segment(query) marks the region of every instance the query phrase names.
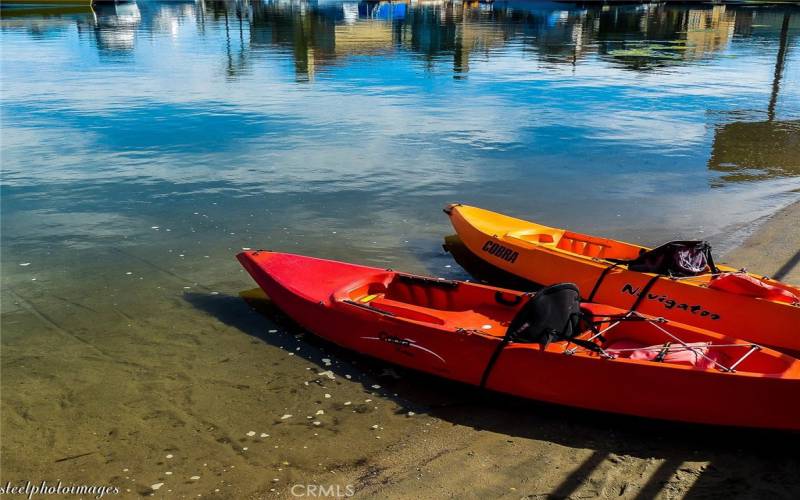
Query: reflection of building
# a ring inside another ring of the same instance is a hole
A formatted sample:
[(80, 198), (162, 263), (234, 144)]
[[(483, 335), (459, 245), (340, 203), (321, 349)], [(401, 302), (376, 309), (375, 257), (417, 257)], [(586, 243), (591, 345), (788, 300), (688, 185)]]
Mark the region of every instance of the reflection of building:
[[(86, 6), (78, 8), (89, 14), (78, 21), (78, 30), (92, 35), (102, 53), (130, 52), (134, 49), (137, 33), (143, 31), (178, 36), (183, 20), (192, 20), (202, 37), (207, 26), (224, 27), (224, 41), (227, 50), (226, 73), (233, 78), (250, 68), (253, 58), (269, 52), (286, 51), (292, 54), (298, 79), (310, 79), (320, 70), (356, 55), (376, 55), (404, 51), (422, 59), (428, 67), (450, 64), (457, 75), (465, 75), (476, 56), (489, 57), (494, 50), (510, 46), (526, 55), (551, 64), (578, 64), (582, 59), (596, 55), (635, 70), (668, 64), (683, 64), (725, 49), (735, 33), (759, 37), (765, 28), (753, 29), (756, 10), (719, 5), (702, 8), (660, 4), (577, 7), (566, 4), (501, 0), (488, 4), (474, 1), (432, 0), (401, 1), (311, 0), (191, 0), (96, 6), (94, 13)], [(42, 17), (14, 21), (10, 12), (3, 19), (4, 27), (14, 22), (28, 26), (32, 33), (66, 29), (73, 21)], [(758, 10), (758, 25), (779, 25), (781, 12)]]
[[(696, 58), (726, 48), (737, 26), (735, 12), (726, 10), (726, 5), (715, 5), (710, 9), (690, 9), (687, 16), (686, 39), (686, 49), (684, 53), (687, 58)], [(748, 25), (740, 21), (738, 25), (740, 29)], [(742, 16), (745, 20), (747, 16)]]

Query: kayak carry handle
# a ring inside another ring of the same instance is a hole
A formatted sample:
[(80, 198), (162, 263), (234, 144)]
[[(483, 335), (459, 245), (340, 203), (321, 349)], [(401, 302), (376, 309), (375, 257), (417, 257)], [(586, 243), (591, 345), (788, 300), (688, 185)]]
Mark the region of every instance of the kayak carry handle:
[(495, 302), (511, 307), (518, 305), (522, 300), (523, 295), (518, 295), (514, 296), (514, 299), (509, 300), (504, 297), (503, 292), (499, 291), (495, 292)]

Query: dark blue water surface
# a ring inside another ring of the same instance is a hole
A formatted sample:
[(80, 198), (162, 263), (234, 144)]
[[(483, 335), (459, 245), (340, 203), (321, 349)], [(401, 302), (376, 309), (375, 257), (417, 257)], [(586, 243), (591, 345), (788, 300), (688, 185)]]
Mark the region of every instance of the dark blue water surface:
[(4, 281), (57, 289), (62, 285), (96, 287), (99, 267), (122, 271), (139, 256), (207, 286), (224, 283), (237, 267), (232, 254), (243, 247), (266, 247), (450, 275), (459, 273), (438, 248), (450, 225), (439, 209), (450, 201), (470, 203), (555, 225), (651, 244), (674, 237), (707, 237), (724, 249), (734, 246), (750, 223), (799, 197), (800, 177), (800, 11), (792, 7), (623, 5), (590, 7), (546, 2), (451, 3), (447, 2), (140, 2), (113, 6), (5, 9), (2, 22), (2, 247)]

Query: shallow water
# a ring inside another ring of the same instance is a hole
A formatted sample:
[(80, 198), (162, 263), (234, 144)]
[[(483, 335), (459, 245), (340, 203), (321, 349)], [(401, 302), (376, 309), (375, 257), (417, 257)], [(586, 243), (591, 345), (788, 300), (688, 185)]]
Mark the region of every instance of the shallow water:
[[(309, 2), (142, 2), (114, 7), (6, 9), (1, 24), (2, 147), (3, 421), (24, 440), (32, 425), (50, 429), (37, 453), (69, 456), (73, 440), (69, 421), (88, 422), (74, 431), (90, 442), (112, 413), (127, 430), (131, 454), (144, 445), (146, 458), (164, 455), (132, 409), (159, 399), (167, 409), (149, 412), (161, 432), (178, 442), (171, 419), (192, 423), (188, 408), (225, 412), (215, 406), (215, 378), (257, 377), (278, 362), (285, 377), (307, 374), (272, 343), (252, 345), (250, 335), (267, 328), (266, 319), (249, 317), (235, 294), (253, 284), (240, 270), (232, 255), (246, 247), (291, 251), (454, 277), (466, 276), (440, 246), (450, 227), (440, 207), (457, 200), (548, 223), (649, 244), (680, 236), (710, 238), (722, 251), (735, 245), (751, 222), (798, 198), (800, 170), (800, 11), (789, 7), (653, 6), (582, 7), (544, 2), (496, 2), (492, 4)], [(276, 389), (269, 419), (298, 401), (290, 392)], [(222, 438), (218, 436), (198, 448), (213, 455)], [(226, 368), (207, 368), (221, 359), (240, 359)], [(242, 412), (248, 401), (233, 399), (231, 412)], [(37, 462), (17, 459), (18, 471)], [(73, 409), (53, 418), (53, 408)], [(348, 386), (354, 397), (365, 388)], [(109, 478), (101, 467), (90, 472)], [(181, 381), (197, 385), (193, 394)]]

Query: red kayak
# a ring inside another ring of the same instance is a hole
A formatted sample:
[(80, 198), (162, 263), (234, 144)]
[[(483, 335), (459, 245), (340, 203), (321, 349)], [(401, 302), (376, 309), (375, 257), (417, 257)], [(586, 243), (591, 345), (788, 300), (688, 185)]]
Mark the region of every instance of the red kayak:
[(290, 254), (249, 250), (236, 257), (277, 306), (306, 329), (343, 347), (399, 365), (519, 397), (596, 410), (670, 420), (722, 425), (800, 430), (800, 360), (745, 341), (694, 327), (598, 304), (580, 302), (578, 289), (572, 284), (553, 285), (534, 295), (472, 283), (432, 278)]

